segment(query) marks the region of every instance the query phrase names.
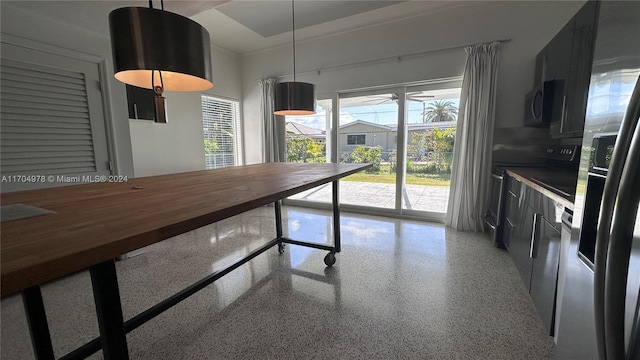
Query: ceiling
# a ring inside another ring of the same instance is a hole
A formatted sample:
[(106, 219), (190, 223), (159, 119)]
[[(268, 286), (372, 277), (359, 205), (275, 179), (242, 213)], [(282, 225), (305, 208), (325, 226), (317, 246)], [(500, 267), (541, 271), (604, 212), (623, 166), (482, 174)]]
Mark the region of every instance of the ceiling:
[[(244, 54), (291, 44), (291, 1), (285, 0), (164, 0), (165, 9), (191, 18), (205, 27), (209, 32), (212, 44), (237, 54)], [(436, 1), (414, 0), (392, 1), (372, 0), (295, 0), (296, 41), (304, 41), (405, 19), (416, 16), (445, 9), (462, 6), (468, 3), (463, 1)], [(134, 0), (89, 1), (23, 0), (16, 1), (2, 0), (2, 5), (17, 7), (29, 13), (67, 23), (80, 28), (102, 34), (108, 34), (108, 13), (114, 9), (126, 6), (148, 6), (148, 1)], [(160, 8), (160, 1), (153, 0), (155, 8)]]
[[(284, 0), (232, 0), (191, 17), (209, 31), (212, 43), (237, 54), (244, 54), (291, 44), (291, 2)], [(406, 19), (428, 13), (465, 5), (469, 3), (464, 1), (431, 1), (419, 0), (397, 1), (365, 0), (297, 0), (295, 4), (296, 42), (334, 35), (340, 33)]]
[(354, 15), (400, 3), (401, 1), (341, 1), (329, 0), (327, 1), (299, 1), (295, 3), (287, 1), (231, 1), (216, 7), (216, 10), (260, 35), (266, 37), (289, 32), (292, 28), (292, 18), (294, 14), (296, 29), (299, 29)]

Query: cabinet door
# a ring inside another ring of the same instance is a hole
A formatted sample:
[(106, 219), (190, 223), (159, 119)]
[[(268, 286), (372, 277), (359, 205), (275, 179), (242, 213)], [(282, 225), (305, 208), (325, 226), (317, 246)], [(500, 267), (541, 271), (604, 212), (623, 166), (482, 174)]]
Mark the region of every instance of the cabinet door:
[(517, 197), (518, 197), (521, 191), (522, 185), (522, 183), (518, 180), (514, 178), (509, 176), (507, 181), (507, 190), (511, 192)]
[(531, 275), (530, 295), (549, 335), (553, 336), (556, 291), (558, 268), (560, 253), (560, 239), (561, 235), (555, 225), (542, 216), (538, 216), (532, 250), (533, 263)]
[(573, 35), (575, 22), (575, 18), (572, 18), (551, 41), (547, 46), (546, 56), (547, 60), (547, 65), (545, 81), (554, 81), (554, 87), (552, 99), (552, 104), (550, 130), (552, 135), (557, 136), (560, 132), (565, 115), (565, 102), (567, 93), (566, 87), (571, 69), (570, 67)]
[(563, 137), (568, 136), (581, 136), (583, 132), (587, 101), (590, 79), (596, 30), (596, 19), (598, 3), (593, 1), (588, 1), (575, 16), (575, 26), (573, 32), (573, 39), (569, 77), (565, 89), (567, 95), (565, 105), (566, 109), (565, 113), (564, 120), (561, 124), (560, 133)]
[(547, 46), (540, 51), (536, 57), (535, 71), (534, 80), (534, 87), (544, 82), (546, 78), (546, 73), (547, 61), (546, 56)]
[(536, 190), (529, 186), (523, 185), (523, 189), (521, 193), (525, 203), (526, 203), (532, 208), (535, 213), (541, 213), (543, 200), (547, 196), (545, 196), (540, 192)]
[(572, 41), (575, 22), (575, 18), (572, 18), (549, 43), (546, 48), (545, 57), (546, 55), (547, 63), (545, 81), (554, 80), (567, 80), (569, 75), (572, 46)]
[(534, 219), (534, 211), (530, 206), (524, 203), (521, 203), (520, 219), (516, 226), (515, 232), (512, 235), (510, 240), (509, 253), (513, 260), (528, 291), (530, 290), (530, 285), (532, 266), (532, 260), (530, 256), (530, 249), (533, 231)]
[(519, 197), (510, 189), (506, 191), (505, 202), (505, 223), (503, 237), (503, 243), (509, 252), (510, 250), (510, 244), (512, 239), (516, 232), (516, 226), (519, 222), (520, 217), (519, 202)]
[(515, 224), (507, 217), (505, 217), (505, 224), (504, 224), (502, 240), (504, 245), (507, 250), (508, 252), (509, 250), (509, 246), (515, 230)]

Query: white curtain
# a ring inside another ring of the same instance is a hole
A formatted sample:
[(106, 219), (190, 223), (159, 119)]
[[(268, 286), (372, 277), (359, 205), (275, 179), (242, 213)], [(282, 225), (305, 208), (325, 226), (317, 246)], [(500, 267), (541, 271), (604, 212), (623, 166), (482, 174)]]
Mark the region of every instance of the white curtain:
[(497, 80), (501, 41), (487, 44), (472, 45), (466, 48), (467, 57), (462, 86), (454, 149), (448, 209), (446, 216), (446, 225), (459, 230), (481, 231), (483, 227), (482, 215), (486, 208), (488, 200), (488, 187), (491, 169), (491, 153), (493, 138)]
[(261, 113), (263, 128), (263, 162), (279, 162), (284, 161), (286, 157), (285, 128), (285, 122), (283, 118), (274, 114), (275, 85), (277, 80), (273, 78), (258, 79), (261, 90)]

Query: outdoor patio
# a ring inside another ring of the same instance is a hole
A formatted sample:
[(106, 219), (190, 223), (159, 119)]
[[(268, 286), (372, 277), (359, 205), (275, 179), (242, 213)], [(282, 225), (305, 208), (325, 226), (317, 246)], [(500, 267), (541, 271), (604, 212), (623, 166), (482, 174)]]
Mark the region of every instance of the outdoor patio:
[[(340, 203), (354, 205), (393, 209), (395, 206), (395, 184), (390, 184), (348, 181), (340, 181)], [(449, 187), (442, 186), (406, 185), (403, 194), (403, 208), (413, 210), (435, 212), (445, 212), (448, 200), (449, 192)], [(331, 202), (331, 184), (326, 184), (289, 197), (292, 199), (313, 201), (318, 202)]]

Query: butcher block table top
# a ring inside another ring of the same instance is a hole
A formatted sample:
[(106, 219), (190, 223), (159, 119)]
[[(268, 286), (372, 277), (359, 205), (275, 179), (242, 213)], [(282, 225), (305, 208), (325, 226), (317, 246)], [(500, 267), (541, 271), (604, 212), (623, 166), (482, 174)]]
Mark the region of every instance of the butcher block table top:
[(56, 212), (55, 213), (5, 222), (0, 225), (1, 271), (1, 295), (5, 296), (84, 269), (137, 249), (276, 201), (297, 193), (360, 171), (372, 165), (368, 164), (324, 164), (267, 163), (209, 170), (130, 179), (126, 182), (112, 183), (94, 183), (2, 194), (0, 204), (25, 204)]

